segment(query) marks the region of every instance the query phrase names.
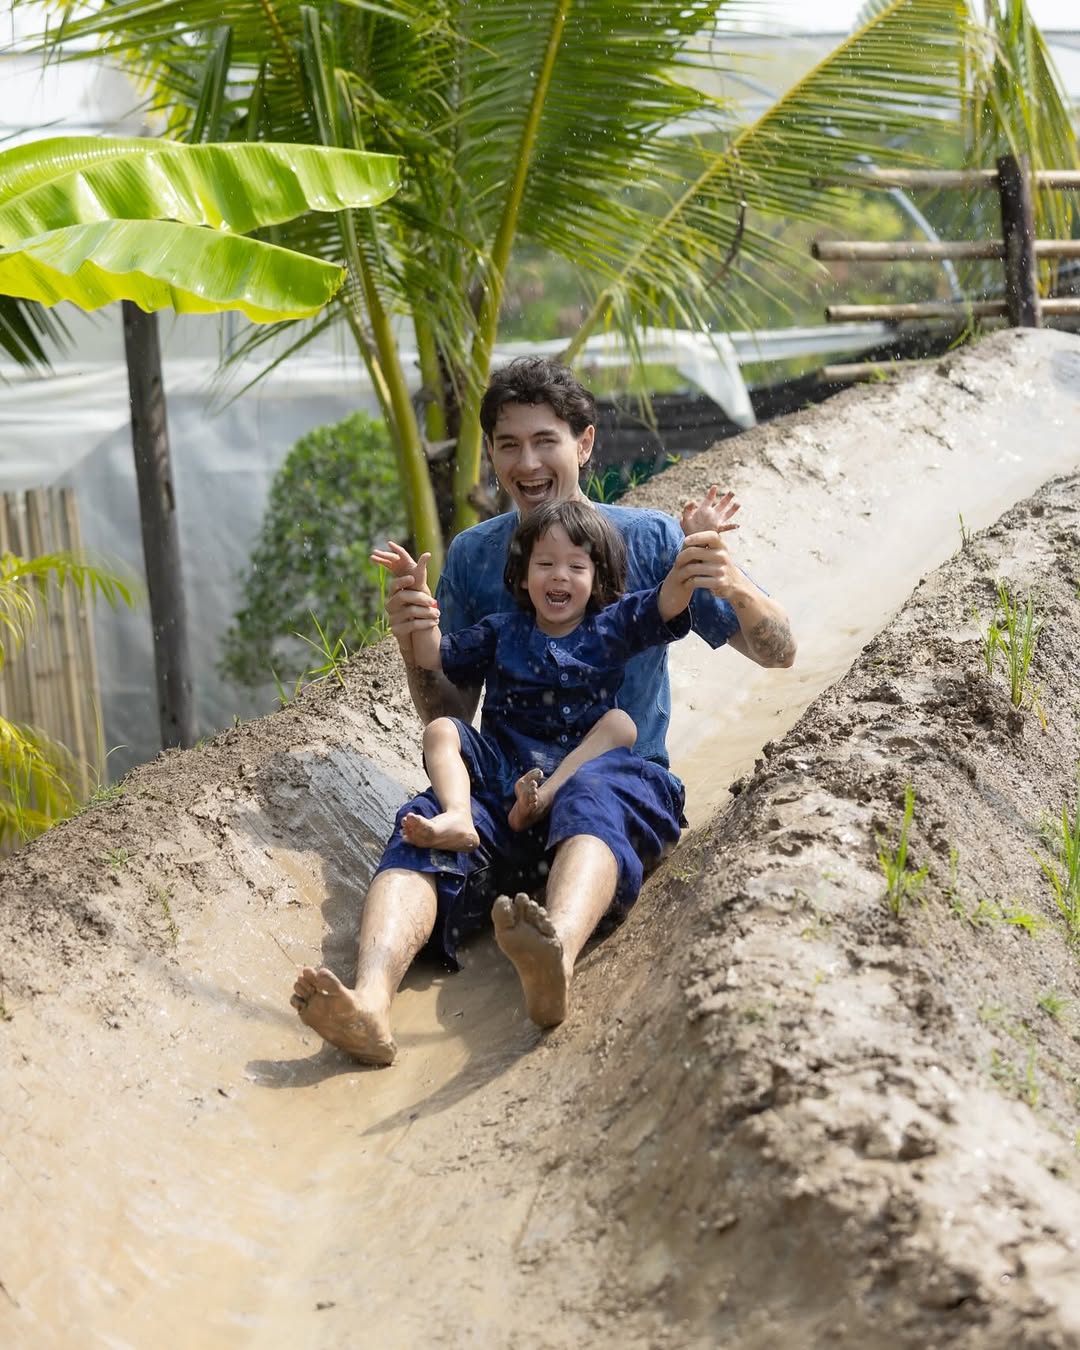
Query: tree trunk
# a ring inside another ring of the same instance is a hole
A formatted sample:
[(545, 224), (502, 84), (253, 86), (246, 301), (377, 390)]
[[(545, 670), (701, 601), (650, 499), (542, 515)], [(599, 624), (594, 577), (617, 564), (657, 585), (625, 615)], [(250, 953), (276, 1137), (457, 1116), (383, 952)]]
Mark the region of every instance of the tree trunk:
[(171, 470), (157, 318), (127, 300), (122, 302), (124, 334), (130, 393), (133, 448), (138, 488), (142, 537), (154, 643), (154, 654), (162, 746), (188, 748), (195, 742), (193, 692), (175, 501)]

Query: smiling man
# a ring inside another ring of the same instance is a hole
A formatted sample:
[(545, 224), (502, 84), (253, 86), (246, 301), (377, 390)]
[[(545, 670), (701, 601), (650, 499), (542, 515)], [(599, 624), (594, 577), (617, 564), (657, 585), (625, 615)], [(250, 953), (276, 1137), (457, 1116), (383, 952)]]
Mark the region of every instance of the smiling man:
[[(596, 759), (576, 772), (555, 797), (546, 822), (522, 834), (514, 857), (496, 857), (486, 847), (460, 854), (404, 846), (400, 823), (408, 812), (436, 812), (439, 804), (425, 794), (402, 808), (383, 862), (369, 889), (361, 916), (357, 981), (350, 991), (329, 970), (303, 969), (291, 999), (303, 1021), (332, 1043), (366, 1062), (387, 1064), (395, 1057), (389, 1011), (399, 983), (419, 950), (430, 942), (453, 964), (460, 938), (493, 921), (498, 943), (518, 971), (529, 1016), (541, 1027), (555, 1026), (566, 1017), (574, 962), (602, 918), (621, 919), (638, 895), (644, 870), (677, 842), (682, 828), (683, 784), (669, 771), (665, 740), (671, 710), (666, 648), (654, 648), (630, 660), (618, 702), (639, 727), (634, 756)], [(516, 608), (503, 577), (511, 536), (518, 518), (549, 499), (584, 498), (578, 483), (595, 439), (596, 401), (567, 368), (542, 358), (523, 358), (494, 373), (481, 405), (481, 423), (494, 472), (516, 508), (462, 533), (451, 544), (437, 592), (442, 632), (451, 634), (491, 614)], [(708, 580), (710, 590), (696, 589), (690, 606), (691, 626), (714, 648), (727, 643), (762, 666), (791, 666), (796, 649), (785, 610), (750, 581), (731, 559), (723, 531), (738, 505), (714, 503), (712, 493), (700, 512), (716, 526), (685, 537), (674, 518), (653, 510), (596, 504), (622, 533), (628, 552), (627, 591), (652, 589), (676, 566)], [(411, 633), (430, 624), (431, 600), (423, 571), (393, 581), (387, 608), (408, 666), (410, 691), (423, 722), (445, 715), (472, 720), (481, 690), (455, 687), (439, 673), (411, 665)], [(543, 905), (531, 897), (543, 888)]]

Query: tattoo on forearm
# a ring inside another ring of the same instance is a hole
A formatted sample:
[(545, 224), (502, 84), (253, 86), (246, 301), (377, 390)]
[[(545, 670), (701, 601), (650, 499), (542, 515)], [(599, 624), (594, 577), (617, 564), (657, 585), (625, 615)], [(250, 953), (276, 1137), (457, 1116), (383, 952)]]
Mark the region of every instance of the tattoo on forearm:
[(782, 664), (790, 659), (793, 649), (793, 638), (789, 623), (785, 620), (766, 616), (747, 634), (755, 654), (771, 663)]

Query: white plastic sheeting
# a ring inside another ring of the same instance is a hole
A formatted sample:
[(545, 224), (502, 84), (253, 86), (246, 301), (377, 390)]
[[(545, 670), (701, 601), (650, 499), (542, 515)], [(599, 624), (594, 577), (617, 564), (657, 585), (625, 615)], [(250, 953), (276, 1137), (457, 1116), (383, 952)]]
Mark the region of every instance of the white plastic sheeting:
[[(222, 638), (238, 603), (241, 574), (258, 531), (273, 475), (291, 446), (311, 428), (339, 420), (358, 408), (377, 409), (359, 370), (338, 363), (296, 361), (284, 372), (223, 408), (217, 408), (211, 392), (212, 363), (184, 360), (165, 363), (166, 396), (187, 605), (199, 735), (208, 733), (275, 706), (272, 688), (255, 700), (216, 674)], [(143, 575), (141, 532), (134, 472), (125, 366), (110, 363), (0, 386), (0, 488), (9, 489), (60, 482), (75, 487), (86, 547)], [(106, 740), (112, 776), (153, 756), (160, 747), (149, 612), (145, 599), (137, 611), (113, 613), (99, 604), (95, 616)]]
[[(216, 670), (222, 639), (239, 601), (241, 577), (260, 524), (273, 476), (292, 444), (313, 427), (337, 421), (359, 408), (377, 414), (377, 404), (365, 372), (356, 360), (321, 352), (294, 357), (245, 394), (228, 402), (229, 390), (241, 389), (252, 374), (236, 373), (223, 391), (215, 382), (216, 360), (206, 357), (169, 357), (170, 334), (181, 348), (190, 348), (190, 323), (164, 332), (166, 401), (181, 542), (199, 734), (206, 734), (275, 706), (272, 685), (254, 698), (223, 680)], [(94, 360), (93, 343), (82, 337), (80, 363), (59, 364), (49, 376), (9, 372), (7, 384), (0, 384), (0, 491), (61, 482), (75, 487), (86, 546), (143, 574), (141, 534), (132, 454), (126, 366), (117, 359)], [(114, 614), (99, 605), (95, 623), (100, 662), (105, 735), (113, 774), (153, 756), (159, 747), (151, 627), (145, 601), (136, 614)], [(692, 335), (648, 333), (644, 339), (649, 360), (673, 362), (742, 425), (753, 424), (753, 415), (731, 343)], [(626, 362), (625, 354), (613, 338), (592, 340), (585, 356), (590, 365)], [(528, 350), (562, 350), (558, 343), (538, 347), (515, 344), (497, 349), (496, 364)], [(115, 356), (116, 332), (109, 324), (100, 328), (97, 343), (103, 356)], [(415, 370), (415, 360), (405, 354), (405, 370)]]

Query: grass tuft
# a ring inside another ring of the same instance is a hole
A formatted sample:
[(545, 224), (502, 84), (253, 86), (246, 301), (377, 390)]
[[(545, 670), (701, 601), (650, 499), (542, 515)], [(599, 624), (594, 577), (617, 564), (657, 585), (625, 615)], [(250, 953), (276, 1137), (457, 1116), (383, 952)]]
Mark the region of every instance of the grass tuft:
[(1050, 858), (1032, 850), (1032, 854), (1038, 863), (1049, 886), (1055, 902), (1065, 921), (1069, 937), (1074, 942), (1080, 941), (1080, 788), (1078, 788), (1071, 814), (1067, 803), (1062, 806), (1060, 819), (1052, 822), (1051, 840), (1053, 852)]
[(1037, 999), (1037, 1006), (1049, 1016), (1055, 1019), (1060, 1018), (1068, 1006), (1068, 1000), (1055, 989), (1051, 989)]
[(903, 816), (896, 848), (890, 849), (888, 841), (878, 838), (878, 860), (886, 881), (885, 901), (893, 917), (900, 917), (905, 905), (919, 896), (928, 871), (926, 866), (916, 870), (910, 868), (908, 858), (910, 829), (913, 821), (915, 796), (913, 787), (909, 782), (905, 787)]
[[(982, 641), (983, 658), (988, 677), (993, 675), (999, 652), (1003, 655), (1008, 678), (1011, 702), (1018, 708), (1028, 707), (1035, 711), (1045, 731), (1047, 723), (1038, 698), (1039, 690), (1032, 683), (1030, 669), (1037, 642), (1043, 627), (1043, 620), (1037, 617), (1033, 598), (1029, 595), (1023, 603), (1009, 592), (1005, 582), (998, 582), (998, 608), (983, 634)], [(973, 611), (977, 622), (982, 623), (977, 608)]]

